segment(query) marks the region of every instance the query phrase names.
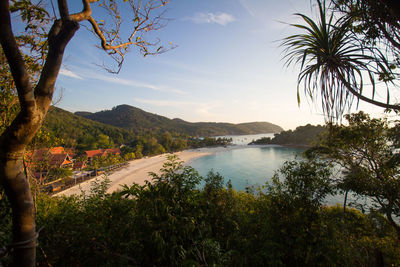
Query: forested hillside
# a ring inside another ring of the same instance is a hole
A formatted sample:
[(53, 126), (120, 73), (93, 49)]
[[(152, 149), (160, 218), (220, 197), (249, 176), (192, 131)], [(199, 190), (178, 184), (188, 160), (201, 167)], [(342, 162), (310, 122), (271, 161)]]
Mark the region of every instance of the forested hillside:
[(195, 123), (187, 122), (180, 119), (170, 119), (166, 117), (150, 113), (142, 110), (138, 108), (127, 105), (119, 105), (110, 110), (107, 110), (94, 113), (84, 112), (76, 112), (75, 114), (92, 120), (111, 125), (128, 129), (136, 133), (140, 133), (148, 131), (156, 132), (163, 131), (170, 131), (193, 136), (210, 136), (236, 134), (280, 133), (283, 129), (279, 126), (266, 122), (256, 122), (236, 124), (228, 123), (201, 122)]
[(50, 132), (55, 136), (62, 139), (65, 146), (70, 147), (75, 147), (84, 144), (88, 145), (100, 141), (107, 141), (105, 140), (100, 140), (108, 137), (108, 142), (113, 143), (120, 144), (132, 142), (135, 137), (134, 133), (126, 129), (120, 128), (94, 121), (75, 115), (72, 113), (56, 107), (51, 107), (46, 117), (43, 127), (46, 130)]
[[(47, 115), (41, 131), (34, 140), (34, 144), (41, 143), (40, 146), (53, 145), (61, 145), (75, 148), (79, 151), (103, 148), (110, 148), (124, 144), (125, 148), (128, 152), (134, 152), (137, 158), (149, 155), (155, 155), (166, 152), (172, 152), (182, 150), (191, 147), (226, 145), (230, 143), (230, 139), (218, 138), (195, 138), (172, 130), (171, 132), (164, 130), (166, 128), (161, 128), (157, 130), (148, 128), (142, 131), (133, 131), (123, 128), (109, 125), (78, 116), (70, 112), (55, 107), (51, 107)], [(43, 143), (43, 132), (47, 132), (48, 136), (52, 137), (53, 141), (51, 144)]]
[(286, 131), (282, 131), (281, 133), (275, 134), (273, 138), (265, 137), (251, 142), (250, 145), (257, 144), (272, 144), (285, 145), (306, 146), (310, 146), (313, 142), (317, 141), (319, 136), (323, 133), (327, 131), (326, 127), (320, 125), (314, 126), (310, 124), (305, 125), (297, 127), (294, 131), (290, 130)]

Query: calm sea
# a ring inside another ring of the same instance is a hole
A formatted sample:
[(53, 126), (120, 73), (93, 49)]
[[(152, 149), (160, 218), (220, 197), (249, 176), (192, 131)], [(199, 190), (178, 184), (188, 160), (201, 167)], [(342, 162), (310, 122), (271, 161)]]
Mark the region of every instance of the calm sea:
[(202, 176), (206, 176), (210, 170), (220, 173), (225, 179), (225, 181), (231, 180), (233, 188), (239, 190), (243, 190), (250, 185), (262, 185), (273, 176), (275, 171), (280, 168), (285, 161), (293, 160), (297, 157), (301, 157), (303, 150), (292, 148), (277, 146), (247, 146), (247, 143), (262, 137), (273, 137), (273, 134), (260, 134), (256, 135), (225, 136), (233, 139), (235, 146), (230, 149), (211, 155), (202, 157), (187, 163), (197, 170)]
[[(229, 180), (231, 180), (233, 188), (237, 190), (244, 190), (249, 186), (253, 186), (264, 185), (285, 162), (296, 159), (301, 159), (301, 155), (304, 149), (286, 147), (271, 145), (259, 146), (247, 145), (250, 141), (265, 137), (273, 137), (273, 134), (260, 134), (256, 135), (223, 136), (232, 138), (235, 146), (230, 147), (226, 150), (207, 156), (201, 157), (187, 163), (199, 172), (204, 178), (211, 169), (225, 177), (225, 183)], [(329, 196), (325, 199), (325, 203), (329, 205), (343, 204), (344, 195), (338, 193), (337, 195)], [(371, 203), (366, 199), (357, 199), (354, 195), (349, 194), (348, 202), (355, 202), (359, 204)]]

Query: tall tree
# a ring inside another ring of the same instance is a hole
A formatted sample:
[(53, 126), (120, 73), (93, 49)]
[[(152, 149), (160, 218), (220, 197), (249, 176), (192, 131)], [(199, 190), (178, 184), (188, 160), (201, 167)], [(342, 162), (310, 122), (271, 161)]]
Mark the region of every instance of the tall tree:
[[(78, 29), (80, 23), (88, 23), (100, 42), (102, 47), (116, 62), (116, 69), (107, 68), (109, 71), (118, 72), (122, 65), (125, 55), (131, 46), (136, 46), (144, 56), (151, 54), (157, 54), (166, 51), (163, 47), (149, 40), (147, 33), (162, 28), (166, 22), (163, 7), (167, 4), (167, 0), (126, 0), (122, 1), (106, 0), (81, 0), (82, 12), (70, 14), (67, 0), (57, 0), (58, 17), (49, 18), (50, 28), (45, 34), (43, 44), (37, 51), (47, 56), (42, 58), (42, 69), (38, 70), (39, 75), (36, 83), (30, 70), (28, 61), (25, 55), (33, 52), (23, 48), (12, 28), (11, 12), (15, 12), (20, 15), (21, 22), (26, 24), (28, 28), (35, 14), (40, 14), (39, 19), (44, 17), (44, 9), (30, 0), (15, 0), (11, 1), (3, 0), (0, 4), (0, 43), (5, 60), (8, 64), (12, 79), (12, 83), (9, 77), (1, 77), (12, 84), (18, 97), (19, 109), (15, 117), (0, 136), (0, 181), (11, 204), (13, 224), (13, 243), (8, 247), (12, 250), (14, 266), (35, 266), (36, 242), (37, 234), (35, 228), (34, 204), (23, 166), (23, 156), (27, 146), (41, 126), (52, 100), (55, 84), (61, 65), (65, 48)], [(130, 31), (124, 40), (122, 26), (122, 16), (118, 10), (129, 10), (131, 18), (124, 20), (129, 22)], [(95, 18), (91, 8), (96, 4), (96, 10), (105, 9), (101, 14), (107, 14), (111, 16), (112, 25), (105, 25), (104, 18)], [(41, 10), (43, 13), (33, 13), (28, 10)], [(33, 34), (32, 39), (44, 37)]]
[[(291, 25), (303, 32), (285, 38), (282, 42), (285, 53), (286, 65), (300, 64), (300, 72), (298, 76), (298, 101), (300, 102), (299, 89), (302, 84), (305, 92), (313, 101), (320, 95), (324, 112), (329, 118), (333, 117), (340, 120), (344, 112), (350, 110), (354, 98), (388, 109), (400, 110), (400, 106), (390, 102), (390, 94), (389, 89), (396, 77), (391, 59), (377, 45), (366, 45), (363, 38), (355, 30), (355, 18), (333, 12), (329, 12), (325, 6), (325, 2), (317, 1), (319, 14), (317, 22), (303, 14), (297, 14), (305, 23)], [(387, 99), (385, 103), (375, 99), (376, 86), (380, 81), (386, 85), (386, 91)], [(365, 84), (369, 84), (372, 92), (372, 96), (366, 96), (364, 92)]]
[(383, 119), (371, 119), (366, 113), (361, 112), (345, 116), (349, 126), (329, 125), (330, 130), (325, 139), (321, 139), (321, 144), (305, 152), (308, 156), (318, 158), (326, 158), (334, 162), (343, 169), (343, 174), (337, 179), (337, 186), (345, 192), (351, 191), (362, 197), (368, 197), (370, 201), (365, 208), (376, 209), (386, 216), (389, 222), (395, 229), (400, 241), (400, 226), (399, 222), (400, 214), (400, 154), (397, 152), (399, 148), (399, 136), (400, 125), (390, 128), (387, 120)]

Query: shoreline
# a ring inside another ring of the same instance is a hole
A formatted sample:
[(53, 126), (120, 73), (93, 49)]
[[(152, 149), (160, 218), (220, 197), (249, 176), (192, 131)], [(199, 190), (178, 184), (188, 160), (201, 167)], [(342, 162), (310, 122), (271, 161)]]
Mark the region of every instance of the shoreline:
[[(122, 185), (132, 185), (134, 182), (140, 185), (144, 185), (146, 180), (150, 180), (149, 172), (159, 173), (168, 155), (174, 155), (178, 156), (179, 160), (184, 162), (185, 165), (190, 165), (190, 162), (198, 158), (210, 155), (230, 149), (230, 147), (211, 147), (205, 148), (191, 149), (173, 153), (174, 154), (164, 154), (130, 161), (127, 166), (117, 171), (108, 174), (108, 178), (110, 181), (110, 185), (106, 193), (111, 193), (120, 190)], [(94, 178), (67, 189), (56, 194), (53, 196), (68, 196), (81, 194), (81, 190), (88, 192), (90, 191), (90, 186), (92, 181), (100, 177), (94, 177)]]

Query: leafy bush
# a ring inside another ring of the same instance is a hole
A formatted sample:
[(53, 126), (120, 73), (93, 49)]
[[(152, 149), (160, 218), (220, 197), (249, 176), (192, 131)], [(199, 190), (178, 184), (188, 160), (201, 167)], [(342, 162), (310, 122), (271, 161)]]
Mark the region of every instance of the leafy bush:
[(342, 207), (327, 207), (322, 203), (325, 196), (333, 192), (330, 184), (331, 174), (329, 165), (319, 162), (287, 162), (277, 173), (271, 183), (252, 193), (235, 191), (231, 187), (225, 188), (221, 175), (211, 172), (205, 179), (205, 187), (198, 187), (202, 179), (194, 169), (185, 166), (173, 156), (164, 166), (160, 174), (152, 174), (152, 181), (142, 185), (125, 186), (120, 192), (106, 194), (107, 180), (94, 182), (91, 192), (71, 197), (59, 197), (39, 196), (37, 203), (37, 228), (43, 228), (40, 233), (38, 255), (39, 265), (68, 266), (267, 266), (370, 266), (383, 261), (387, 265), (400, 263), (400, 249), (395, 232), (386, 219), (377, 213), (365, 214), (348, 208), (344, 214)]

